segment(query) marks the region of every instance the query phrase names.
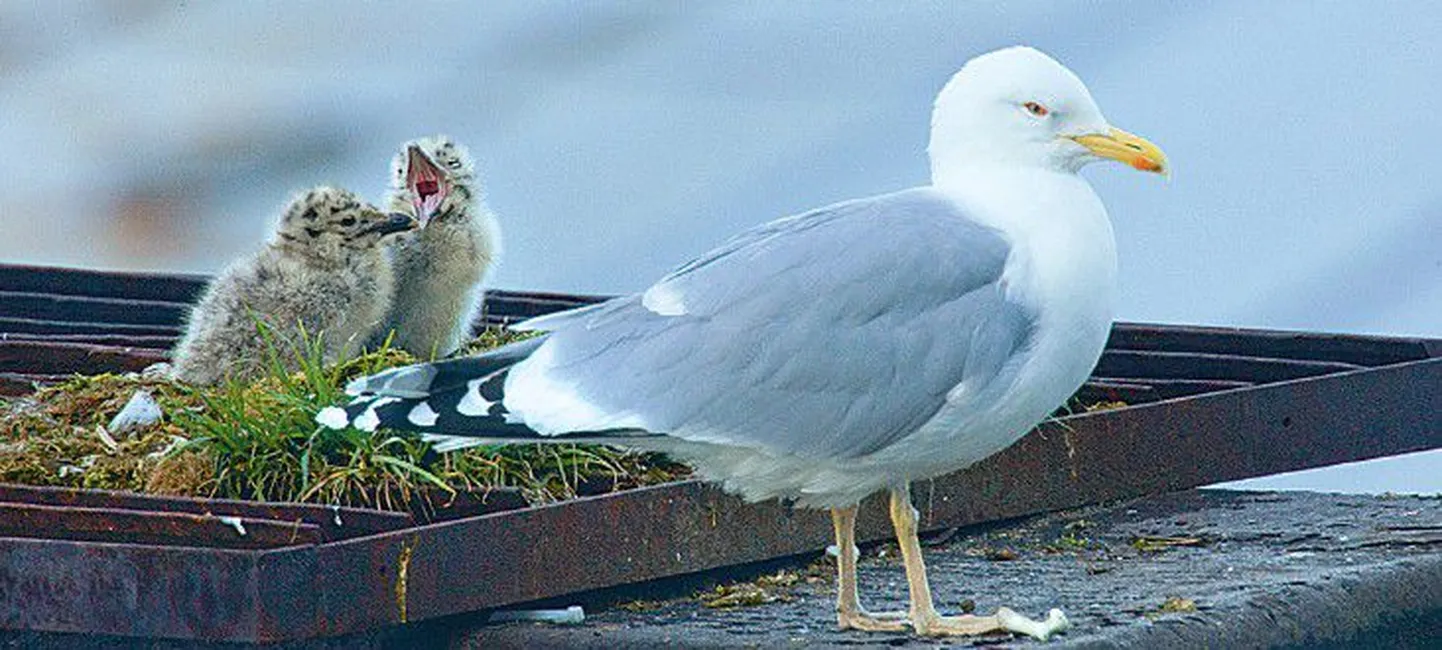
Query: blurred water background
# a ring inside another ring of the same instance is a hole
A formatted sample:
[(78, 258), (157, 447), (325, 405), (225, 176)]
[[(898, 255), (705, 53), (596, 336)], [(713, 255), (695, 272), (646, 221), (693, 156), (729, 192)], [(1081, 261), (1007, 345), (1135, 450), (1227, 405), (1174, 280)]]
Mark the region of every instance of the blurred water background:
[[(321, 182), (343, 185), (379, 200), (393, 150), (408, 138), (442, 131), (469, 145), (481, 165), (488, 201), (503, 223), (506, 252), (495, 287), (606, 294), (634, 290), (748, 225), (827, 203), (925, 183), (928, 116), (935, 91), (971, 55), (1020, 42), (1048, 51), (1083, 77), (1111, 121), (1163, 145), (1177, 167), (1169, 184), (1113, 166), (1085, 171), (1111, 211), (1122, 257), (1121, 319), (1442, 337), (1442, 131), (1435, 116), (1442, 103), (1442, 4), (1423, 2), (1207, 2), (611, 3), (544, 1), (470, 3), (254, 1), (213, 2), (6, 0), (0, 7), (0, 260), (103, 268), (211, 272), (260, 243), (289, 193)], [(1363, 491), (1442, 492), (1442, 452), (1244, 482), (1244, 486)]]

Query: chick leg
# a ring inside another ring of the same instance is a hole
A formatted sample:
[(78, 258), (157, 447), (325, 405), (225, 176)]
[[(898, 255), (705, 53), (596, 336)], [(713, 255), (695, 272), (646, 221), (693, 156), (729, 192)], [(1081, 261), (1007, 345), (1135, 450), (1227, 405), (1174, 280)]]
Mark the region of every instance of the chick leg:
[(1065, 616), (1059, 609), (1052, 609), (1045, 621), (1035, 621), (1002, 606), (992, 616), (942, 616), (935, 610), (917, 535), (917, 511), (912, 507), (908, 485), (891, 490), (890, 512), (903, 558), (910, 592), (910, 610), (908, 618), (917, 634), (925, 636), (964, 635), (978, 635), (1005, 631), (1025, 634), (1043, 640), (1070, 625)]
[(843, 629), (854, 629), (870, 631), (901, 631), (905, 629), (905, 615), (899, 612), (872, 614), (865, 611), (860, 605), (857, 583), (856, 563), (858, 555), (855, 539), (855, 526), (857, 506), (853, 505), (846, 508), (835, 508), (831, 510), (838, 551), (838, 589), (837, 612), (839, 626)]

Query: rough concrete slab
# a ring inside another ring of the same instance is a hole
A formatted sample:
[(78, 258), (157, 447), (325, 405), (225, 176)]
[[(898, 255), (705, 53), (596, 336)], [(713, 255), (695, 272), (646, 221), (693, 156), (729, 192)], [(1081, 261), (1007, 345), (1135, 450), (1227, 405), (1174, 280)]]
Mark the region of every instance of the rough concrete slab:
[[(1002, 604), (1037, 617), (1053, 606), (1064, 608), (1075, 627), (1050, 645), (1060, 648), (1147, 647), (1442, 647), (1442, 500), (1432, 498), (1189, 491), (1046, 515), (983, 530), (961, 530), (927, 549), (934, 592), (942, 606), (953, 611), (970, 599), (983, 614)], [(452, 631), (448, 644), (460, 648), (534, 647), (621, 648), (700, 647), (933, 647), (951, 645), (1037, 646), (1037, 642), (1004, 636), (956, 640), (921, 639), (908, 635), (837, 631), (832, 612), (833, 584), (828, 570), (765, 593), (779, 601), (757, 606), (713, 610), (692, 597), (590, 612), (585, 625), (569, 627), (519, 623)], [(864, 603), (872, 610), (905, 608), (905, 581), (893, 546), (868, 549), (860, 569)]]

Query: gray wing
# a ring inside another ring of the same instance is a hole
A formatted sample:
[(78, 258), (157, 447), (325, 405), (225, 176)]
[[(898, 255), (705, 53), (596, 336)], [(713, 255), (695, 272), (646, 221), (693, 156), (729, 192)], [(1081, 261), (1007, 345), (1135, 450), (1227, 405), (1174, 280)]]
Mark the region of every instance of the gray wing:
[(646, 292), (535, 323), (552, 332), (546, 344), (553, 354), (547, 375), (575, 387), (580, 397), (608, 412), (640, 414), (651, 431), (691, 440), (744, 446), (814, 458), (856, 457), (872, 453), (915, 431), (944, 404), (948, 391), (962, 382), (979, 387), (992, 380), (1030, 335), (1035, 315), (1006, 299), (999, 281), (1011, 248), (999, 232), (970, 220), (952, 201), (925, 188), (838, 204), (757, 227), (670, 274)]

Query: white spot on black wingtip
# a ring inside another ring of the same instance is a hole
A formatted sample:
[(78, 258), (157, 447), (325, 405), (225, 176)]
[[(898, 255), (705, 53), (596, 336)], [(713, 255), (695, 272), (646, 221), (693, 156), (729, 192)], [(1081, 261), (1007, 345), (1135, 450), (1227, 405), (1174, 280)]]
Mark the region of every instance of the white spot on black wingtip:
[(401, 401), (399, 398), (391, 397), (382, 397), (373, 402), (365, 411), (355, 418), (352, 424), (357, 429), (368, 432), (373, 432), (379, 427), (380, 421), (379, 417), (376, 413), (376, 409), (394, 403)]
[(357, 429), (368, 432), (373, 432), (379, 427), (379, 419), (374, 410), (374, 405), (355, 418), (353, 425)]
[(495, 402), (485, 399), (480, 392), (480, 387), (490, 376), (467, 381), (467, 391), (456, 407), (457, 412), (464, 416), (473, 417), (483, 417), (489, 414), (490, 408)]
[(344, 409), (339, 407), (331, 406), (325, 408), (318, 412), (314, 418), (315, 422), (320, 425), (333, 430), (338, 430), (343, 429), (349, 424), (349, 420)]
[(408, 415), (408, 420), (416, 426), (429, 427), (434, 425), (438, 418), (438, 413), (432, 409), (428, 403), (424, 402), (420, 402), (414, 406)]

